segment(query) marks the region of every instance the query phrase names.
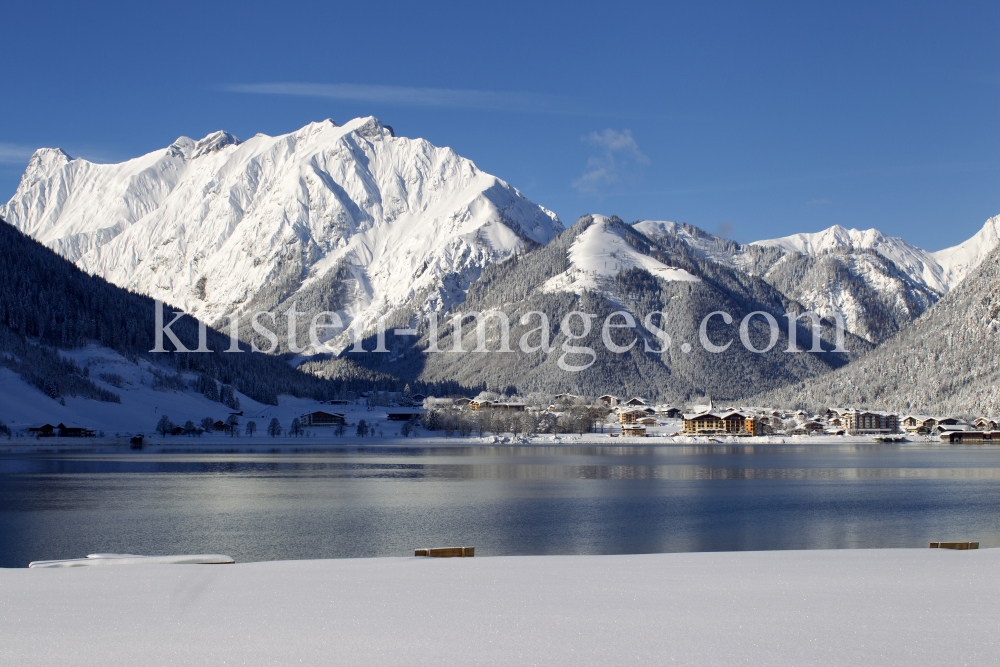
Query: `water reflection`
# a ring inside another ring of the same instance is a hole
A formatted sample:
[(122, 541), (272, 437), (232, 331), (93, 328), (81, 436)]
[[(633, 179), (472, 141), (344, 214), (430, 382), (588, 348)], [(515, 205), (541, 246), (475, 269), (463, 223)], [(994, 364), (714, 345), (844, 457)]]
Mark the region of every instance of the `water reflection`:
[(634, 553), (666, 551), (923, 546), (931, 540), (979, 540), (983, 546), (1000, 546), (1000, 451), (982, 447), (847, 444), (833, 446), (749, 445), (525, 447), (503, 446), (419, 448), (346, 447), (320, 452), (227, 454), (195, 452), (13, 455), (0, 456), (0, 566), (23, 566), (30, 560), (78, 556), (96, 551), (153, 553), (223, 551), (241, 560), (408, 555), (417, 546), (475, 544), (478, 554)]

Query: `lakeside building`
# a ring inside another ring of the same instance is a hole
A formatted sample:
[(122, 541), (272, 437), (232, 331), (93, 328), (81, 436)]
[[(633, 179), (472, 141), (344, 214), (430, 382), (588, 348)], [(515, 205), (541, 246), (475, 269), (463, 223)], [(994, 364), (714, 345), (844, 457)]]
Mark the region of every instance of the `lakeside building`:
[(637, 409), (632, 409), (630, 410), (623, 410), (618, 413), (618, 422), (622, 424), (633, 424), (648, 416), (645, 410)]
[(28, 433), (37, 437), (54, 437), (58, 435), (60, 437), (95, 437), (96, 431), (81, 427), (69, 427), (62, 423), (57, 426), (53, 426), (47, 423), (39, 427), (29, 427)]
[(966, 430), (958, 430), (956, 431), (944, 431), (939, 435), (939, 439), (943, 442), (953, 443), (992, 444), (1000, 444), (1000, 432), (994, 431)]
[(912, 433), (929, 433), (937, 427), (937, 421), (934, 417), (927, 415), (907, 415), (900, 422), (902, 428), (906, 431)]
[(854, 434), (879, 434), (896, 433), (899, 429), (898, 417), (894, 414), (878, 412), (849, 410), (842, 414), (843, 425), (847, 433)]
[(335, 426), (341, 424), (346, 424), (346, 415), (341, 413), (330, 413), (322, 411), (317, 411), (311, 413), (303, 414), (300, 418), (300, 422), (303, 427), (308, 426), (314, 427), (321, 426)]
[(726, 435), (757, 436), (763, 434), (763, 425), (757, 416), (736, 411), (717, 412), (709, 410), (704, 412), (687, 414), (683, 415), (683, 426), (682, 433), (686, 435)]

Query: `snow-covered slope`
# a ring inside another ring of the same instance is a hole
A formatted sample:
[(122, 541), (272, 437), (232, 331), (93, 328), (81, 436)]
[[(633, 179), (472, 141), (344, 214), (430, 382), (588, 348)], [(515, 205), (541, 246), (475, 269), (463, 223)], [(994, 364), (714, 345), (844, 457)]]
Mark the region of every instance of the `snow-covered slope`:
[(674, 237), (683, 242), (699, 256), (711, 261), (723, 264), (732, 268), (747, 268), (746, 253), (741, 252), (738, 244), (730, 240), (707, 233), (700, 229), (691, 225), (669, 221), (657, 221), (645, 220), (634, 223), (632, 227), (651, 239), (658, 239), (666, 237)]
[(0, 211), (0, 217), (89, 271), (118, 285), (168, 301), (214, 324), (225, 324), (225, 315), (269, 293), (270, 303), (290, 302), (302, 290), (337, 292), (342, 317), (348, 322), (362, 314), (366, 320), (420, 297), (432, 307), (460, 301), (468, 285), (488, 262), (506, 258), (517, 249), (547, 242), (563, 228), (555, 215), (525, 198), (517, 189), (482, 171), (450, 149), (435, 147), (425, 140), (395, 137), (392, 130), (371, 117), (352, 120), (343, 126), (324, 120), (278, 138), (260, 134), (244, 142), (219, 131), (197, 142), (183, 136), (167, 148), (120, 164), (101, 165), (71, 158), (59, 149), (40, 149), (32, 158), (15, 195)]
[(940, 264), (943, 276), (951, 288), (959, 283), (981, 263), (1000, 243), (1000, 216), (994, 216), (988, 220), (983, 227), (975, 236), (956, 246), (932, 253), (932, 257)]
[(639, 268), (662, 280), (695, 282), (701, 280), (684, 269), (666, 266), (651, 256), (643, 253), (631, 245), (623, 232), (624, 225), (611, 223), (605, 216), (594, 215), (592, 224), (575, 239), (568, 252), (569, 269), (545, 282), (541, 288), (544, 292), (568, 291), (579, 293), (583, 290), (592, 290), (605, 288), (608, 279), (614, 277), (624, 270)]

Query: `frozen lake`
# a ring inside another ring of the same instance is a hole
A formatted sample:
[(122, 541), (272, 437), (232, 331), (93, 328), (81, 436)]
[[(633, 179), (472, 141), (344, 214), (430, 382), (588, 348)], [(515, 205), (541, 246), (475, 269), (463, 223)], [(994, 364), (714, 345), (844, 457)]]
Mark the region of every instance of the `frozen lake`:
[(240, 562), (271, 560), (412, 555), (414, 547), (474, 544), (477, 555), (589, 554), (897, 547), (925, 547), (929, 541), (979, 541), (982, 547), (1000, 547), (1000, 448), (925, 444), (844, 444), (609, 446), (344, 447), (309, 453), (155, 453), (151, 452), (0, 454), (0, 567), (23, 567), (33, 560), (79, 557), (91, 553), (227, 553)]

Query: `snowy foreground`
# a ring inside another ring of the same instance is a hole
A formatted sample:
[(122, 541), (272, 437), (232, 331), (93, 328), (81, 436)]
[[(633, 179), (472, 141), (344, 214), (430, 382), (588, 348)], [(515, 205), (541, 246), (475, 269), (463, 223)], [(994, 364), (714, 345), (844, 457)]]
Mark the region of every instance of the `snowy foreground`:
[(278, 665), (293, 664), (416, 665), (882, 665), (995, 664), (1000, 626), (1000, 550), (956, 551), (923, 549), (696, 553), (625, 556), (559, 556), (452, 559), (396, 558), (269, 562), (231, 565), (142, 565), (93, 568), (0, 570), (0, 663), (24, 665)]

